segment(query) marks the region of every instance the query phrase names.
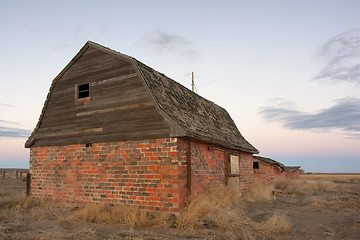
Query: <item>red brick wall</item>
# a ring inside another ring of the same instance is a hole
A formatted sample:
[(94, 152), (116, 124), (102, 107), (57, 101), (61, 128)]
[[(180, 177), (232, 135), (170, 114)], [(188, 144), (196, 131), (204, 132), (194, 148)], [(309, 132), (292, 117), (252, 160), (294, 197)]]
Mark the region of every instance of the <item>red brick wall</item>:
[(209, 149), (208, 144), (199, 143), (195, 142), (191, 142), (191, 168), (192, 172), (191, 179), (191, 189), (193, 193), (203, 192), (217, 186), (224, 185), (226, 184), (226, 168), (225, 170), (226, 152), (214, 149)]
[(252, 154), (242, 152), (241, 154), (240, 152), (240, 188), (243, 194), (246, 190), (248, 187), (253, 181), (253, 175), (254, 177), (253, 168), (253, 158)]
[(85, 203), (94, 202), (103, 202), (139, 205), (148, 210), (155, 211), (165, 211), (178, 212), (180, 207), (179, 192), (179, 170), (183, 176), (182, 163), (183, 157), (178, 151), (177, 138), (168, 138), (164, 139), (102, 143), (94, 143), (91, 148), (84, 145), (78, 145), (30, 148), (31, 195), (35, 197), (60, 201), (81, 202)]
[[(226, 184), (226, 161), (229, 161), (226, 151), (210, 148), (208, 144), (190, 141), (191, 147), (191, 172), (192, 170), (191, 179), (191, 189), (193, 194), (206, 191), (217, 186), (222, 186)], [(239, 154), (240, 158), (240, 162), (239, 166), (240, 170), (240, 188), (243, 193), (253, 180), (253, 159), (252, 154), (244, 153), (231, 153), (234, 154)], [(182, 139), (178, 141), (184, 151), (182, 152), (187, 152), (188, 148), (188, 140)]]
[(291, 172), (286, 172), (286, 178), (289, 179), (299, 179), (300, 177), (300, 171), (298, 170)]
[(254, 159), (254, 161), (260, 162), (259, 163), (259, 169), (255, 169), (253, 170), (254, 174), (254, 181), (259, 181), (267, 183), (273, 183), (277, 180), (284, 179), (285, 177), (285, 172), (280, 168), (272, 166), (262, 161), (259, 161)]
[[(188, 168), (187, 163), (189, 140), (178, 138), (164, 138), (158, 139), (120, 142), (94, 143), (89, 147), (82, 145), (43, 147), (34, 147), (30, 149), (31, 196), (44, 199), (50, 199), (58, 201), (64, 201), (88, 203), (93, 202), (106, 202), (114, 204), (120, 204), (137, 205), (151, 211), (178, 212), (185, 204), (188, 192)], [(226, 170), (227, 152), (210, 148), (207, 144), (191, 141), (191, 188), (193, 193), (206, 191), (213, 187), (226, 184)], [(253, 180), (252, 161), (252, 154), (240, 153), (240, 187), (243, 192)]]

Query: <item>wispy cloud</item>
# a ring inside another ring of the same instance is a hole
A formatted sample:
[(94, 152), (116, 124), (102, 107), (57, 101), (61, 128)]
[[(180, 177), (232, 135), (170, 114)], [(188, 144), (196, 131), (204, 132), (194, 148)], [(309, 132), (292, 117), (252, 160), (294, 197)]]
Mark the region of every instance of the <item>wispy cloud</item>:
[(187, 58), (194, 60), (198, 60), (199, 56), (199, 52), (193, 49), (192, 43), (188, 40), (178, 35), (170, 34), (160, 31), (154, 31), (147, 34), (140, 39), (138, 43), (147, 45), (151, 45), (156, 51), (163, 52), (167, 51), (171, 52), (175, 52), (179, 53), (183, 55)]
[(10, 107), (14, 107), (13, 106), (8, 104), (2, 103), (0, 103), (0, 106)]
[(349, 82), (354, 84), (360, 87), (360, 29), (352, 29), (345, 32), (339, 34), (332, 38), (324, 44), (318, 52), (318, 56), (324, 59), (325, 64), (321, 71), (314, 77), (314, 80), (318, 80), (330, 82)]
[(4, 120), (0, 120), (0, 138), (28, 138), (31, 133), (31, 131), (26, 129), (23, 129), (16, 126), (22, 126), (18, 123)]
[(266, 120), (278, 122), (282, 123), (284, 127), (289, 129), (306, 130), (314, 129), (325, 130), (340, 129), (344, 131), (349, 137), (353, 138), (360, 139), (360, 99), (356, 98), (344, 98), (336, 101), (334, 105), (329, 108), (322, 109), (314, 113), (310, 113), (297, 110), (294, 104), (287, 101), (283, 100), (278, 104), (276, 106), (262, 107), (259, 112)]

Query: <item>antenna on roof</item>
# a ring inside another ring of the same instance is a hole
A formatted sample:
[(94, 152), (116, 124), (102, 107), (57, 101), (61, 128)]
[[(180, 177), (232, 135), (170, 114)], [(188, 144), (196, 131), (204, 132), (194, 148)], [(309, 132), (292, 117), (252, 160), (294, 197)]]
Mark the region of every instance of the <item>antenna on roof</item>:
[(197, 93), (198, 94), (197, 88), (196, 87), (194, 83), (194, 74), (192, 71), (192, 82), (191, 87), (192, 85), (192, 91)]
[(192, 90), (194, 93), (194, 74), (192, 71), (192, 82), (191, 87), (192, 85)]

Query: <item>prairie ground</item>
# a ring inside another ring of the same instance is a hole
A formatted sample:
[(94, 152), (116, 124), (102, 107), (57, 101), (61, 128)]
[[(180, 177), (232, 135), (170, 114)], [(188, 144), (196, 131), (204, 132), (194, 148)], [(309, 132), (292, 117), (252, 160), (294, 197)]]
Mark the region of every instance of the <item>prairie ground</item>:
[(149, 214), (137, 208), (124, 206), (112, 207), (104, 205), (89, 205), (56, 203), (48, 201), (39, 201), (25, 197), (25, 181), (11, 178), (0, 180), (0, 239), (153, 239), (301, 239), (359, 239), (360, 233), (360, 175), (307, 175), (296, 181), (284, 180), (272, 185), (254, 184), (245, 197), (238, 197), (228, 188), (216, 189), (210, 193), (194, 197), (185, 210), (178, 216)]

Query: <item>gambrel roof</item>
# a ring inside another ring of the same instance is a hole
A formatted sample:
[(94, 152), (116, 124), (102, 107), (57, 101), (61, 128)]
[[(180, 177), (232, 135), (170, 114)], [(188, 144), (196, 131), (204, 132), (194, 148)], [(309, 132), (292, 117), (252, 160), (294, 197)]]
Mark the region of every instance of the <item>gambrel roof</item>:
[[(150, 137), (185, 137), (209, 143), (231, 149), (252, 153), (258, 153), (258, 150), (249, 143), (242, 135), (231, 118), (227, 111), (223, 108), (191, 91), (182, 85), (133, 58), (110, 49), (93, 42), (88, 41), (80, 51), (64, 69), (53, 81), (38, 123), (25, 145), (26, 147), (30, 147), (39, 139), (38, 145), (46, 145), (45, 141), (40, 139), (45, 139), (50, 142), (50, 137), (58, 136), (62, 135), (57, 133), (38, 133), (42, 126), (42, 123), (45, 113), (56, 103), (48, 104), (53, 99), (54, 91), (61, 93), (73, 91), (68, 86), (60, 91), (56, 89), (56, 85), (60, 85), (59, 81), (75, 81), (76, 78), (70, 75), (83, 70), (87, 67), (85, 63), (71, 73), (69, 73), (78, 61), (90, 48), (92, 52), (85, 56), (105, 56), (103, 58), (110, 56), (116, 61), (121, 61), (129, 65), (130, 72), (123, 76), (117, 76), (117, 79), (127, 78), (128, 84), (132, 84), (131, 79), (138, 84), (137, 88), (142, 86), (148, 94), (154, 107), (158, 113), (153, 113), (152, 117), (146, 123), (154, 119), (162, 118), (166, 122), (157, 124), (158, 128), (168, 126), (168, 131), (164, 130), (157, 134), (156, 129), (152, 129)], [(98, 127), (91, 130), (82, 129), (77, 131), (67, 131), (73, 135), (74, 143), (80, 143), (86, 141), (96, 141), (96, 134), (103, 134), (101, 140), (129, 140), (142, 138), (139, 134), (135, 135), (127, 134), (125, 138), (119, 130), (116, 136), (116, 127), (112, 131), (111, 138), (106, 138), (105, 129), (98, 124), (94, 124)], [(82, 117), (86, 115), (94, 114), (105, 113), (105, 110), (97, 109), (85, 112), (78, 111), (71, 114), (75, 117)], [(81, 140), (75, 141), (77, 136), (81, 139), (82, 134), (89, 134)], [(112, 111), (120, 110), (120, 107), (112, 106)], [(97, 87), (99, 84), (94, 80), (91, 86)], [(144, 107), (147, 104), (139, 104), (135, 105)], [(56, 129), (47, 127), (46, 130), (51, 130)], [(107, 83), (111, 80), (100, 80)], [(118, 96), (124, 98), (123, 93)], [(95, 51), (100, 52), (95, 54)]]

